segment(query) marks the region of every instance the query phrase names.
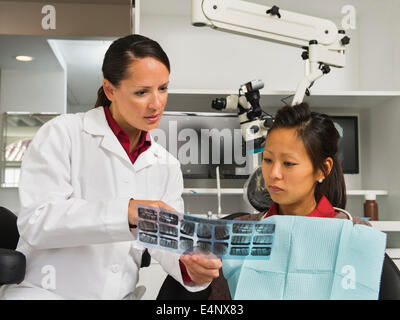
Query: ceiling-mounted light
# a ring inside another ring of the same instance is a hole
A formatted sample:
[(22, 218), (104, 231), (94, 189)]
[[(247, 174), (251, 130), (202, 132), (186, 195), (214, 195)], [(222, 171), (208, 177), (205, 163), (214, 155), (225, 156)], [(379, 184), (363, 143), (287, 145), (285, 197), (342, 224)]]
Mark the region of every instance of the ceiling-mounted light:
[(22, 55), (14, 57), (16, 58), (16, 60), (24, 62), (28, 62), (33, 60), (33, 57), (29, 56), (23, 56)]

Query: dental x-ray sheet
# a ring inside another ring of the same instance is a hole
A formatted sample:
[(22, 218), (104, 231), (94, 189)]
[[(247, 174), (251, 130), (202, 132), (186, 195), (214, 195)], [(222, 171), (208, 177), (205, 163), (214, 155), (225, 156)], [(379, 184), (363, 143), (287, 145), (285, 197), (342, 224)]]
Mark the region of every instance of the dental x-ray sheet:
[(178, 253), (191, 253), (196, 249), (205, 252), (210, 252), (221, 258), (237, 259), (264, 260), (268, 260), (271, 255), (275, 231), (275, 224), (263, 221), (214, 220), (188, 215), (148, 206), (138, 205), (138, 242), (145, 247), (157, 248), (172, 251)]

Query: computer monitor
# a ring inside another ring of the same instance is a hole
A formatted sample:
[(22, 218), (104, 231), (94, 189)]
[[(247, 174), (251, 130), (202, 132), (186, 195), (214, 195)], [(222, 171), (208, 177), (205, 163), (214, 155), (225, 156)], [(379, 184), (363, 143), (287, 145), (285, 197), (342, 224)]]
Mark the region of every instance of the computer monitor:
[[(158, 128), (151, 131), (153, 138), (180, 161), (184, 179), (216, 179), (216, 167), (219, 166), (220, 179), (247, 179), (251, 171), (245, 149), (237, 114), (230, 113), (182, 112), (164, 112)], [(358, 116), (331, 116), (340, 135), (338, 157), (342, 165), (344, 174), (359, 174)]]
[(231, 113), (182, 112), (164, 112), (157, 129), (150, 131), (156, 142), (165, 148), (180, 161), (184, 179), (215, 179), (217, 165), (219, 168), (219, 175), (220, 179), (247, 179), (251, 171), (247, 163), (246, 154), (240, 127), (239, 120), (237, 114)]
[(339, 143), (338, 158), (342, 165), (343, 170), (344, 174), (359, 174), (359, 158), (358, 125), (358, 116), (331, 116), (337, 130), (338, 130), (340, 137)]

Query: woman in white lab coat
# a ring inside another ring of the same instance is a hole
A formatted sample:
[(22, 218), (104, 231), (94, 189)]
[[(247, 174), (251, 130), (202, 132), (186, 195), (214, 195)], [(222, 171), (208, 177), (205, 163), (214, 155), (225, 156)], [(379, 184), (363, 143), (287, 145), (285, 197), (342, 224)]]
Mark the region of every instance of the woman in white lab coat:
[[(167, 101), (170, 66), (167, 56), (158, 43), (140, 35), (130, 35), (113, 42), (105, 56), (102, 69), (104, 78), (95, 108), (85, 113), (61, 115), (42, 126), (35, 136), (23, 159), (19, 190), (21, 207), (18, 219), (20, 238), (17, 249), (26, 255), (27, 260), (26, 277), (22, 284), (5, 286), (0, 297), (4, 299), (123, 299), (136, 298), (132, 294), (138, 280), (138, 272), (144, 248), (136, 243), (137, 204), (145, 204), (183, 211), (183, 181), (179, 162), (163, 148), (152, 140), (148, 131), (157, 127)], [(182, 256), (166, 251), (152, 249), (150, 253), (162, 266), (164, 270), (192, 292), (204, 289), (212, 279), (217, 277), (222, 264), (219, 259), (207, 259), (198, 255)]]

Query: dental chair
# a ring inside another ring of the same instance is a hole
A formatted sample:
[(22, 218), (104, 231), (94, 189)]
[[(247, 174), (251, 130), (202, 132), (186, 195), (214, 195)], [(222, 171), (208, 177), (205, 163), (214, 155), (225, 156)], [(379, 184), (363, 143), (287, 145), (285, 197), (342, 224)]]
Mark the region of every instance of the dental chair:
[(22, 282), (25, 276), (26, 264), (26, 258), (22, 253), (15, 250), (17, 246), (19, 235), (17, 227), (17, 217), (9, 210), (3, 207), (0, 207), (0, 286), (7, 284), (18, 284)]

